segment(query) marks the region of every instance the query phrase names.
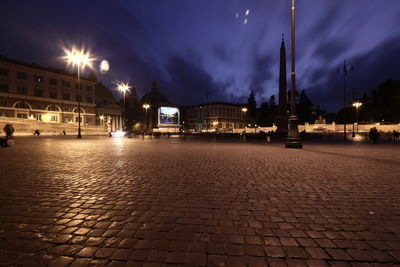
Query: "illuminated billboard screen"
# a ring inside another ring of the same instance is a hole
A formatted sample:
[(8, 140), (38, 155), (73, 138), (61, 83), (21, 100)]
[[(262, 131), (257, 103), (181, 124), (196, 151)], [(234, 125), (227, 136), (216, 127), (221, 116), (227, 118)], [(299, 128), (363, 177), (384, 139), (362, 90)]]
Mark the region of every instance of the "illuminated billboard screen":
[(179, 125), (179, 109), (174, 107), (160, 107), (159, 110), (159, 123), (162, 125)]

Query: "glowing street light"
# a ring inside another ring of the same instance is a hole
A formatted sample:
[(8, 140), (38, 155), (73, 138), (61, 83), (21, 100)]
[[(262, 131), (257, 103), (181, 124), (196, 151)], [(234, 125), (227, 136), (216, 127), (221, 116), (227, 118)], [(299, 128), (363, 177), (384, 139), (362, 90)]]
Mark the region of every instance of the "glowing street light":
[(104, 126), (104, 117), (105, 119), (104, 115), (100, 115), (99, 118), (101, 122), (101, 126)]
[(149, 107), (150, 109), (150, 104), (146, 103), (141, 106), (145, 109), (146, 115), (146, 133), (148, 130), (148, 114), (147, 116), (148, 112)]
[(121, 82), (117, 83), (117, 89), (122, 93), (123, 93), (124, 112), (123, 121), (123, 130), (126, 130), (126, 97), (126, 93), (130, 91), (131, 85), (130, 87), (129, 83), (124, 83)]
[(94, 60), (87, 48), (83, 48), (79, 49), (75, 47), (71, 49), (63, 48), (65, 54), (64, 58), (67, 62), (67, 67), (71, 68), (72, 69), (76, 67), (77, 69), (77, 75), (79, 95), (78, 100), (78, 133), (77, 138), (82, 138), (81, 131), (81, 115), (80, 117), (81, 109), (81, 100), (82, 94), (81, 96), (80, 75), (80, 71), (84, 71), (85, 67), (93, 68), (92, 67), (92, 63)]
[(246, 124), (245, 116), (246, 118), (246, 112), (249, 110), (245, 107), (243, 107), (241, 111), (242, 111), (243, 115), (243, 118)]
[[(353, 103), (352, 106), (356, 108), (356, 116), (357, 130), (357, 134), (358, 132), (358, 111), (359, 109), (362, 105), (363, 104), (359, 101), (357, 101)], [(353, 126), (353, 137), (355, 136), (354, 131), (354, 123)]]

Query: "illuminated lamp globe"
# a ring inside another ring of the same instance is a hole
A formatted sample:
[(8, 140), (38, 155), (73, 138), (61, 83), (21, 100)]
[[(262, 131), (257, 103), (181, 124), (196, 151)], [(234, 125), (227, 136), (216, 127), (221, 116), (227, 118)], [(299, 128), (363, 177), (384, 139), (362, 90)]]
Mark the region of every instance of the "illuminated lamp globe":
[(100, 64), (100, 69), (101, 73), (105, 73), (109, 71), (109, 62), (106, 60), (102, 60)]

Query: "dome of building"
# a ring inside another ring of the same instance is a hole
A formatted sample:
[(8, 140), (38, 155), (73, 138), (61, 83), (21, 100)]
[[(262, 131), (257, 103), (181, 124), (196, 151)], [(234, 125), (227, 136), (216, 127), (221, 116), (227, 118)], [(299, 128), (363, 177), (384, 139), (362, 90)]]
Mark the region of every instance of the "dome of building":
[(96, 104), (101, 105), (105, 105), (113, 103), (115, 103), (115, 99), (111, 91), (105, 86), (100, 82), (95, 85), (96, 99)]
[(169, 102), (166, 96), (161, 93), (158, 88), (158, 85), (156, 81), (155, 80), (152, 84), (152, 88), (150, 92), (144, 95), (141, 99), (141, 103), (143, 104), (145, 103), (150, 104), (165, 103), (169, 103)]

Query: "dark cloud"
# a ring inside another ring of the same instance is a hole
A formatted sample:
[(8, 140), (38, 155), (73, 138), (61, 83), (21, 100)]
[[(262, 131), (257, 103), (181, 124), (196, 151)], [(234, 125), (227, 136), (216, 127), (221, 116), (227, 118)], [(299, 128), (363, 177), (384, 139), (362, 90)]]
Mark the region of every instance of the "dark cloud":
[[(112, 88), (115, 80), (129, 81), (135, 84), (140, 97), (149, 91), (152, 80), (158, 80), (161, 87), (172, 102), (183, 104), (197, 104), (205, 101), (204, 90), (208, 87), (212, 92), (211, 100), (245, 102), (251, 89), (257, 91), (259, 102), (277, 92), (279, 67), (279, 47), (281, 40), (281, 32), (285, 33), (287, 47), (288, 79), (290, 66), (290, 1), (266, 1), (206, 0), (194, 3), (177, 0), (161, 1), (132, 1), (120, 0), (78, 1), (23, 0), (4, 2), (0, 10), (2, 39), (0, 43), (0, 54), (20, 60), (63, 68), (64, 63), (59, 60), (61, 53), (59, 44), (88, 44), (99, 58), (110, 60), (111, 72), (101, 76), (102, 81)], [(400, 4), (398, 0), (372, 1), (359, 0), (345, 1), (319, 0), (315, 1), (297, 1), (296, 16), (297, 43), (296, 66), (298, 88), (307, 89), (314, 102), (329, 110), (337, 110), (341, 105), (341, 78), (336, 72), (337, 65), (346, 57), (355, 64), (356, 70), (349, 77), (349, 86), (357, 92), (367, 89), (388, 78), (400, 79), (393, 62), (398, 59), (399, 52), (396, 47), (399, 40), (393, 38), (400, 21)], [(247, 8), (251, 11), (246, 25), (234, 18), (237, 11), (242, 17)]]
[(203, 66), (197, 54), (192, 56), (198, 60), (194, 61), (189, 57), (175, 54), (171, 54), (167, 63), (166, 68), (169, 76), (168, 80), (160, 81), (165, 84), (160, 86), (165, 88), (165, 93), (175, 100), (176, 103), (190, 105), (206, 102), (206, 96), (205, 94), (206, 90), (210, 90), (212, 100), (219, 100), (223, 99), (222, 93), (223, 85), (215, 82), (212, 77)]
[(261, 92), (265, 90), (265, 85), (264, 83), (268, 80), (272, 78), (272, 74), (271, 69), (274, 65), (272, 59), (270, 55), (265, 54), (257, 57), (255, 59), (252, 71), (251, 80), (249, 88), (249, 91)]
[(223, 45), (219, 44), (220, 45), (215, 44), (217, 45), (213, 45), (213, 52), (217, 58), (221, 60), (222, 62), (227, 63), (231, 63), (232, 61), (232, 57), (229, 53), (227, 48)]
[[(400, 41), (400, 35), (383, 42), (368, 52), (350, 58), (346, 61), (354, 65), (354, 70), (348, 74), (347, 91), (347, 98), (349, 102), (355, 97), (361, 97), (364, 92), (370, 93), (374, 89), (381, 83), (389, 79), (400, 79), (400, 71), (398, 67), (398, 62), (400, 62), (400, 48), (398, 44)], [(314, 76), (323, 75), (323, 72), (327, 73), (324, 79), (314, 86), (309, 89), (312, 98), (320, 103), (322, 107), (332, 111), (342, 108), (343, 98), (343, 78), (342, 73), (337, 73), (336, 67), (327, 72), (322, 70), (318, 70), (312, 74)]]

